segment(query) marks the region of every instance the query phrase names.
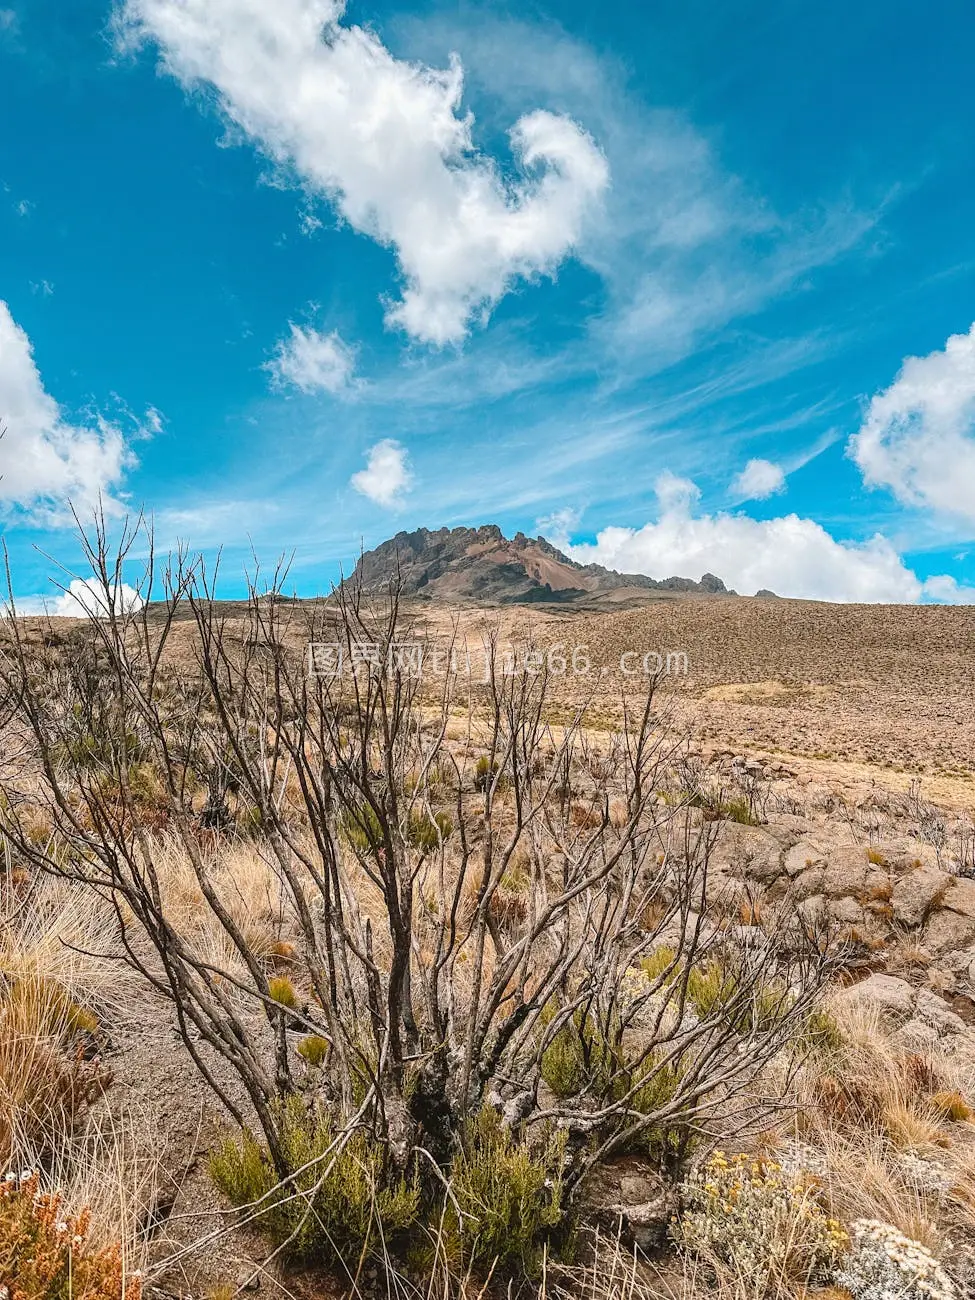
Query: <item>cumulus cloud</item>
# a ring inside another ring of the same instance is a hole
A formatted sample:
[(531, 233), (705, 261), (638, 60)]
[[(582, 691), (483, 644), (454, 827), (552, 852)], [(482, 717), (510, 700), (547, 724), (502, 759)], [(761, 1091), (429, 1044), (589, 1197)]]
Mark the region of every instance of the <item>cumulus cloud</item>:
[(731, 491), (740, 500), (762, 500), (785, 490), (786, 476), (780, 465), (761, 458), (756, 458), (748, 461), (743, 470), (736, 476), (731, 485)]
[(134, 463), (134, 456), (120, 428), (99, 417), (79, 426), (65, 419), (55, 399), (45, 392), (28, 337), (14, 320), (6, 303), (0, 301), (0, 425), (7, 429), (0, 443), (0, 503), (19, 506), (36, 516), (54, 521), (64, 513), (64, 504), (70, 499), (79, 510), (88, 510), (119, 487), (125, 471)]
[(353, 474), (350, 481), (355, 490), (381, 506), (388, 507), (396, 505), (402, 495), (411, 485), (413, 476), (410, 469), (407, 451), (400, 443), (391, 439), (384, 439), (373, 446), (368, 452), (366, 468)]
[(139, 592), (129, 584), (123, 583), (113, 584), (108, 591), (96, 577), (86, 579), (73, 579), (66, 590), (56, 597), (37, 596), (24, 598), (16, 601), (16, 611), (18, 615), (46, 614), (51, 617), (107, 617), (112, 610), (119, 614), (137, 611), (142, 608), (144, 602)]
[(304, 393), (327, 392), (336, 396), (352, 386), (355, 367), (355, 354), (352, 348), (344, 342), (337, 330), (326, 334), (310, 328), (306, 329), (291, 323), (289, 336), (279, 342), (272, 360), (266, 365), (276, 387), (293, 387)]
[(922, 583), (886, 538), (878, 534), (863, 543), (839, 542), (815, 521), (792, 514), (760, 522), (740, 513), (696, 514), (697, 489), (693, 483), (668, 474), (658, 481), (659, 519), (639, 529), (611, 526), (598, 533), (596, 543), (568, 546), (567, 553), (582, 563), (595, 562), (620, 571), (643, 573), (658, 579), (676, 575), (698, 578), (705, 572), (717, 573), (728, 585), (747, 595), (768, 588), (783, 596), (834, 601), (913, 603), (923, 598), (967, 603), (966, 589), (941, 576)]
[(588, 216), (609, 183), (606, 159), (586, 132), (570, 118), (540, 109), (523, 114), (508, 133), (519, 176), (506, 179), (495, 161), (474, 149), (472, 116), (462, 110), (463, 71), (456, 56), (445, 70), (395, 58), (372, 31), (343, 23), (344, 0), (126, 0), (122, 0), (120, 28), (126, 41), (156, 41), (165, 69), (187, 86), (212, 85), (225, 115), (275, 161), (293, 168), (304, 185), (329, 197), (351, 227), (394, 249), (405, 283), (401, 299), (388, 307), (387, 321), (419, 341), (439, 345), (462, 340), (473, 320), (485, 316), (516, 279), (552, 273), (580, 239)]
[(850, 439), (849, 450), (869, 486), (889, 488), (900, 501), (975, 521), (975, 323), (967, 333), (950, 336), (943, 350), (905, 360), (893, 385), (872, 398), (860, 431)]

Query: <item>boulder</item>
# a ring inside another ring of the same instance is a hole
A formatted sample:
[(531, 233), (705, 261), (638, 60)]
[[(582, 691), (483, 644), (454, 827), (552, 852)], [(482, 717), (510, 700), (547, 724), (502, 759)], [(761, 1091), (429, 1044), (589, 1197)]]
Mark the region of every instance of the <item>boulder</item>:
[(622, 1157), (598, 1168), (588, 1177), (583, 1192), (583, 1209), (593, 1222), (646, 1252), (654, 1251), (666, 1243), (671, 1219), (677, 1208), (677, 1191), (645, 1162), (635, 1157)]
[(803, 870), (793, 878), (791, 892), (793, 897), (800, 900), (809, 898), (818, 894), (822, 894), (824, 885), (824, 869), (820, 866), (814, 866)]
[(731, 823), (722, 829), (715, 847), (715, 863), (727, 862), (731, 874), (770, 885), (781, 875), (783, 847), (778, 838), (764, 829)]
[(975, 880), (965, 877), (953, 877), (946, 889), (941, 903), (942, 907), (961, 916), (975, 920)]
[(910, 984), (898, 977), (881, 974), (873, 974), (867, 978), (841, 991), (836, 998), (839, 1004), (854, 1005), (861, 1003), (875, 1006), (884, 1018), (899, 1023), (907, 1022), (914, 1014), (916, 994)]
[(828, 900), (820, 892), (807, 897), (798, 904), (797, 911), (800, 918), (806, 925), (817, 925), (824, 921), (828, 915)]
[(934, 911), (922, 933), (925, 947), (934, 955), (965, 947), (975, 939), (975, 918), (942, 907)]
[(910, 869), (897, 880), (892, 891), (891, 900), (895, 920), (913, 928), (924, 923), (937, 901), (944, 896), (950, 881), (948, 874), (939, 868), (923, 867)]
[(938, 1047), (939, 1037), (937, 1030), (932, 1026), (918, 1019), (911, 1019), (895, 1031), (893, 1041), (902, 1048), (910, 1052), (922, 1052)]
[(828, 911), (835, 921), (844, 926), (853, 927), (862, 925), (864, 918), (864, 912), (862, 907), (855, 899), (848, 897), (834, 898), (829, 901)]
[(929, 989), (922, 988), (918, 991), (916, 1001), (916, 1016), (926, 1023), (931, 1025), (940, 1033), (961, 1033), (965, 1028), (964, 1022), (948, 1005), (942, 998)]
[(827, 860), (826, 852), (819, 844), (812, 840), (802, 839), (785, 853), (784, 866), (788, 875), (793, 878), (810, 869), (825, 868)]
[[(876, 870), (868, 861), (863, 846), (836, 846), (830, 850), (824, 877), (824, 892), (835, 898), (846, 897), (863, 894), (868, 886), (868, 878), (879, 876)], [(871, 883), (880, 883), (878, 878)]]

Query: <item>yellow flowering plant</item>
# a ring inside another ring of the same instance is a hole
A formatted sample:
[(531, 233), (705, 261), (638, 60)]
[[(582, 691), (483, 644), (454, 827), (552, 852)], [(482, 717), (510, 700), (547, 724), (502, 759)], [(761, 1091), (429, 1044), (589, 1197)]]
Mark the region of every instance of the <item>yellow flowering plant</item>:
[(693, 1173), (683, 1186), (682, 1213), (673, 1226), (673, 1235), (678, 1246), (710, 1263), (716, 1272), (747, 1281), (758, 1290), (794, 1292), (798, 1288), (828, 1281), (849, 1244), (849, 1236), (838, 1221), (829, 1217), (820, 1203), (815, 1180), (787, 1173), (777, 1162), (741, 1154), (730, 1157), (719, 1151)]

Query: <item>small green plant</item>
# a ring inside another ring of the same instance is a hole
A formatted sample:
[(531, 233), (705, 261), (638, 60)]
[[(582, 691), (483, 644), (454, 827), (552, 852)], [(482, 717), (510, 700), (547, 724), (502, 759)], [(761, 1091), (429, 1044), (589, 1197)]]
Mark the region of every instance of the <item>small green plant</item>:
[[(540, 1068), (542, 1079), (557, 1097), (564, 1098), (580, 1094), (586, 1082), (586, 1068), (585, 1041), (582, 1036), (582, 1012), (576, 1012), (572, 1021), (560, 1027), (542, 1053)], [(554, 1018), (555, 1010), (547, 1008), (543, 1020), (547, 1025)]]
[(432, 816), (424, 810), (414, 809), (410, 815), (407, 828), (407, 840), (413, 847), (423, 853), (431, 853), (438, 849), (441, 843), (447, 841), (453, 830), (453, 822), (446, 813), (438, 812)]
[[(554, 1035), (542, 1055), (541, 1072), (544, 1081), (558, 1097), (565, 1098), (586, 1093), (605, 1101), (625, 1104), (625, 1112), (617, 1121), (627, 1128), (642, 1116), (650, 1116), (669, 1104), (677, 1094), (683, 1076), (679, 1064), (662, 1062), (655, 1054), (649, 1053), (634, 1061), (629, 1061), (620, 1041), (608, 1042), (602, 1028), (580, 1009)], [(679, 1122), (660, 1126), (650, 1123), (632, 1143), (633, 1149), (645, 1151), (658, 1160), (679, 1156), (688, 1149), (689, 1135)], [(555, 1013), (548, 1011), (548, 1023)]]
[(482, 755), (476, 761), (474, 775), (474, 790), (483, 793), (489, 789), (498, 772), (498, 764), (487, 755)]
[(298, 1002), (296, 993), (290, 978), (280, 975), (270, 979), (268, 985), (268, 992), (272, 1000), (289, 1009), (296, 1009)]
[(398, 1178), (390, 1183), (387, 1171), (385, 1147), (361, 1129), (341, 1135), (328, 1113), (294, 1096), (280, 1103), (279, 1136), (288, 1166), (295, 1176), (282, 1187), (266, 1149), (246, 1130), (238, 1141), (229, 1140), (212, 1155), (209, 1169), (214, 1182), (235, 1206), (249, 1206), (265, 1197), (266, 1208), (258, 1217), (259, 1224), (278, 1244), (286, 1242), (289, 1256), (304, 1261), (347, 1259), (378, 1251), (416, 1223), (420, 1206), (419, 1183)]
[(328, 1054), (330, 1045), (327, 1039), (319, 1035), (309, 1035), (301, 1040), (296, 1048), (298, 1053), (311, 1067), (320, 1067)]
[(760, 824), (760, 819), (755, 814), (749, 800), (743, 797), (735, 797), (718, 803), (715, 810), (718, 816), (746, 826), (755, 826)]
[(565, 1134), (552, 1132), (536, 1152), (510, 1134), (494, 1110), (486, 1109), (466, 1127), (461, 1148), (452, 1162), (450, 1173), (452, 1196), (446, 1201), (445, 1224), (448, 1246), (465, 1264), (481, 1274), (516, 1267), (532, 1276), (537, 1270), (542, 1245), (557, 1229), (564, 1228), (562, 1169), (565, 1153)]
[(843, 1047), (845, 1040), (838, 1023), (833, 1015), (826, 1008), (818, 1007), (812, 1009), (802, 1021), (798, 1030), (796, 1044), (800, 1051), (816, 1055), (830, 1055), (836, 1053)]
[(74, 714), (75, 723), (73, 731), (58, 744), (54, 756), (59, 763), (69, 769), (85, 771), (97, 768), (117, 770), (121, 761), (127, 764), (136, 763), (142, 756), (143, 748), (137, 733), (128, 729), (117, 731), (113, 723), (104, 719), (91, 719), (87, 726), (79, 715)]
[(742, 986), (738, 974), (722, 960), (715, 958), (700, 966), (691, 967), (687, 982), (687, 996), (690, 1004), (701, 1021), (718, 1014), (729, 1015), (734, 1028), (742, 1034), (767, 1032), (787, 1013), (791, 1005), (788, 990), (777, 981), (772, 980), (765, 985), (756, 980), (748, 998), (740, 996)]
[(256, 805), (250, 805), (239, 812), (237, 818), (238, 826), (242, 834), (252, 836), (258, 836), (265, 826), (265, 819), (261, 808)]
[(725, 799), (714, 789), (702, 789), (672, 791), (664, 790), (660, 792), (663, 801), (670, 806), (686, 805), (692, 808), (700, 809), (704, 814), (706, 820), (730, 820), (744, 825), (753, 826), (760, 824), (760, 819), (755, 813), (750, 800), (740, 795)]
[(366, 802), (353, 809), (347, 808), (340, 819), (341, 832), (352, 849), (361, 855), (370, 854), (383, 843), (383, 832), (379, 818), (373, 808)]
[(676, 950), (666, 945), (662, 945), (653, 949), (641, 962), (641, 967), (649, 983), (655, 983), (659, 980), (663, 980), (667, 984), (672, 983), (679, 973)]

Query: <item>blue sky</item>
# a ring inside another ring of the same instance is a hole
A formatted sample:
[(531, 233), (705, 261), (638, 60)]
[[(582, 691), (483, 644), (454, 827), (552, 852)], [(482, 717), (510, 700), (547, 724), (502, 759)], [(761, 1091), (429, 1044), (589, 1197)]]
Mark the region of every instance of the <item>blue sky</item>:
[(57, 564), (80, 565), (66, 502), (85, 516), (101, 498), (113, 520), (142, 507), (153, 515), (160, 544), (224, 551), (227, 595), (252, 550), (265, 561), (293, 550), (292, 585), (305, 595), (325, 589), (358, 552), (401, 529), (490, 522), (548, 536), (576, 556), (659, 577), (715, 571), (737, 589), (841, 600), (975, 600), (975, 117), (975, 9), (960, 0), (836, 3), (676, 0), (644, 5), (342, 5), (318, 0), (0, 0), (0, 420), (0, 522), (20, 598), (43, 596)]

